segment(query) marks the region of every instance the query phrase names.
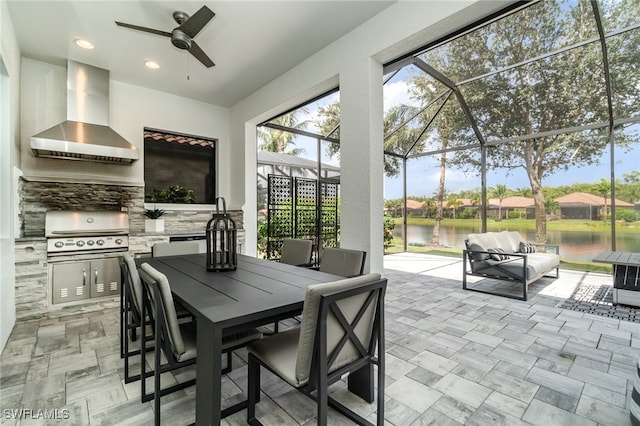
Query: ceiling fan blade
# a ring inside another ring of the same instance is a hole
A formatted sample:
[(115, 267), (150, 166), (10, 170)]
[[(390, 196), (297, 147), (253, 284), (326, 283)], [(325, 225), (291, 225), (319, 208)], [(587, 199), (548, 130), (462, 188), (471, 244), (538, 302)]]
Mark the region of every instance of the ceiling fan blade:
[(139, 26), (115, 21), (115, 23), (119, 26), (136, 30), (150, 33), (162, 36), (168, 37), (170, 38), (172, 34), (169, 32), (153, 29)]
[(190, 37), (194, 38), (200, 31), (215, 15), (207, 6), (203, 6), (203, 7), (181, 24), (178, 28)]
[(196, 58), (204, 65), (208, 68), (215, 66), (213, 62), (205, 53), (199, 46), (196, 42), (192, 40), (191, 45), (189, 52)]

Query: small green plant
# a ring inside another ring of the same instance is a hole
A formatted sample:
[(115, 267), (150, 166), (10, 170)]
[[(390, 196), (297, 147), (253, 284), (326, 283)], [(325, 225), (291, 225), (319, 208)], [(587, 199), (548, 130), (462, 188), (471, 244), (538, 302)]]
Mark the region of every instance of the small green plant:
[(153, 209), (145, 209), (144, 215), (148, 218), (151, 219), (157, 219), (164, 215), (166, 213), (165, 210), (155, 208)]
[(174, 185), (159, 190), (155, 188), (151, 189), (150, 193), (145, 196), (145, 201), (153, 203), (195, 203), (196, 199), (193, 190), (188, 190), (179, 185)]
[(393, 243), (393, 230), (395, 226), (395, 222), (392, 218), (388, 216), (384, 216), (384, 241), (383, 246), (385, 251), (391, 247)]

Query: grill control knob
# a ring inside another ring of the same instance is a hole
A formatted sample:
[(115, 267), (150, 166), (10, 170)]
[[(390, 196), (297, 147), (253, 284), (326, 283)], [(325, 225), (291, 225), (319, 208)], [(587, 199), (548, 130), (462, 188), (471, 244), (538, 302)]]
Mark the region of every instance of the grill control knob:
[(92, 246), (94, 245), (94, 241), (92, 240), (88, 240), (87, 243), (88, 246)]
[(123, 241), (122, 239), (116, 239), (115, 242), (115, 244), (120, 245), (124, 242)]
[(105, 242), (103, 242), (105, 241), (100, 239), (96, 241), (96, 244), (99, 246), (103, 246)]
[(57, 248), (61, 248), (65, 245), (64, 244), (62, 241), (59, 241), (55, 242), (54, 246)]
[(81, 240), (80, 240), (76, 242), (76, 245), (79, 247), (83, 247), (85, 244), (85, 242)]

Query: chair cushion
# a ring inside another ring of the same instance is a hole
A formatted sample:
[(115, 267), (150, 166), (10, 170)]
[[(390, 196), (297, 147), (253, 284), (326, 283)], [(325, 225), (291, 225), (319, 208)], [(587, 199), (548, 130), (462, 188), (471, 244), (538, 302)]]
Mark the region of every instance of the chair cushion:
[(328, 273), (345, 277), (354, 277), (361, 274), (365, 254), (363, 251), (338, 248), (334, 248), (326, 247), (323, 251), (320, 261), (319, 271)]
[(186, 353), (186, 348), (182, 336), (170, 287), (167, 277), (147, 263), (143, 263), (140, 268), (146, 272), (157, 284), (159, 288), (162, 305), (164, 309), (165, 324), (168, 332), (170, 341), (175, 358), (179, 360)]
[[(317, 284), (307, 287), (303, 310), (303, 319), (300, 332), (295, 370), (295, 377), (298, 383), (306, 383), (309, 378), (315, 339), (317, 321), (319, 314), (320, 299), (322, 295), (347, 289), (362, 284), (379, 280), (381, 274), (374, 273), (328, 283)], [(360, 308), (363, 303), (353, 303), (351, 310), (344, 304), (352, 302), (349, 298), (341, 301), (340, 307), (350, 322)], [(352, 353), (346, 352), (337, 359), (332, 366), (331, 371), (351, 361)], [(327, 342), (328, 350), (332, 348), (342, 336), (331, 336), (331, 340)], [(360, 324), (366, 324), (370, 328), (357, 330), (364, 335), (369, 334), (372, 322), (364, 321)], [(360, 294), (355, 296), (358, 300), (367, 298), (367, 294)], [(327, 328), (332, 326), (328, 323)]]
[(131, 297), (132, 297), (135, 309), (136, 309), (138, 314), (141, 315), (142, 309), (143, 292), (142, 285), (134, 259), (127, 253), (123, 253), (123, 259), (125, 263), (128, 270), (128, 280), (130, 284)]
[[(539, 253), (532, 253), (527, 255), (527, 270), (525, 279), (528, 280), (541, 276), (551, 271), (559, 266), (559, 256), (555, 254)], [(523, 258), (513, 257), (507, 260), (497, 262), (491, 259), (486, 262), (492, 266), (492, 269), (483, 270), (483, 272), (498, 275), (509, 276), (504, 274), (504, 271), (508, 271), (522, 279), (523, 265)]]
[(297, 387), (304, 386), (308, 380), (302, 381), (297, 380), (295, 374), (300, 328), (296, 328), (284, 331), (251, 343), (247, 347), (248, 351), (259, 359), (292, 386)]
[(504, 231), (507, 235), (507, 240), (508, 238), (510, 245), (508, 251), (505, 247), (501, 247), (503, 248), (508, 252), (515, 253), (519, 252), (520, 244), (520, 243), (524, 241), (523, 237), (522, 236), (519, 232), (515, 231)]
[(283, 243), (280, 262), (291, 265), (304, 265), (310, 263), (313, 245), (312, 240), (294, 239), (285, 239)]
[(498, 243), (495, 236), (495, 233), (491, 232), (486, 233), (468, 234), (468, 242), (470, 246), (473, 244), (482, 249), (482, 251), (486, 251), (490, 248), (494, 248), (499, 247)]
[[(489, 254), (483, 252), (487, 251), (487, 250), (478, 244), (466, 242), (467, 249), (475, 252), (476, 253), (471, 253), (471, 258), (475, 261), (481, 261), (485, 260), (489, 258)], [(483, 253), (478, 253), (478, 252), (482, 252)]]
[(196, 358), (197, 354), (197, 329), (195, 320), (190, 322), (182, 323), (179, 326), (180, 332), (184, 345), (184, 351), (176, 356), (176, 360), (180, 362), (184, 362)]
[(206, 252), (206, 244), (205, 240), (199, 240), (195, 241), (188, 241), (164, 242), (158, 242), (153, 245), (152, 250), (152, 257), (161, 257), (181, 255), (202, 253)]

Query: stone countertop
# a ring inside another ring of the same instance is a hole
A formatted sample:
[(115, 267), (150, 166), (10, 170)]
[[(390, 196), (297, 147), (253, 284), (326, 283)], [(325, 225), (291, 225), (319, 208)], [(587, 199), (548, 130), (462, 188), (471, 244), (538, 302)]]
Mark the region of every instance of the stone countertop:
[(42, 241), (46, 241), (46, 237), (42, 236), (37, 237), (33, 236), (29, 237), (20, 237), (15, 239), (16, 244), (17, 243), (26, 242)]

